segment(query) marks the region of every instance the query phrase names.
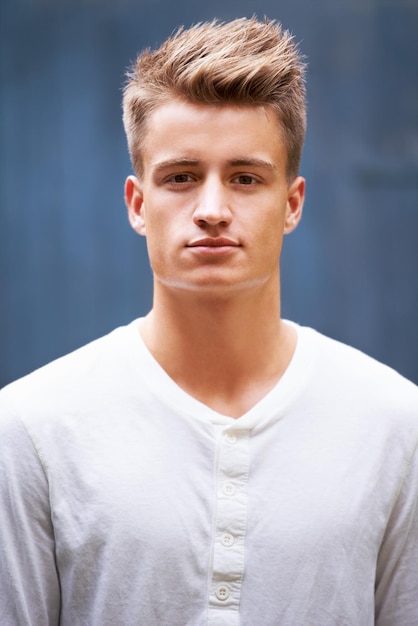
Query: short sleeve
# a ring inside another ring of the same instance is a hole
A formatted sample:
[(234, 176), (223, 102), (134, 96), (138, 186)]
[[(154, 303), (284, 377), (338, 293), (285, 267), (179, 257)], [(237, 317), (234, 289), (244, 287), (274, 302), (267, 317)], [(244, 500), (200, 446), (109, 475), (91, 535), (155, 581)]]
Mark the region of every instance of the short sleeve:
[(14, 413), (7, 388), (0, 393), (0, 624), (56, 626), (59, 624), (60, 601), (60, 589), (55, 559), (53, 530), (50, 513), (48, 483), (42, 462), (20, 418)]
[(416, 626), (418, 617), (418, 450), (416, 450), (405, 472), (405, 476), (400, 487), (399, 491), (380, 550), (377, 567), (375, 602), (375, 626)]

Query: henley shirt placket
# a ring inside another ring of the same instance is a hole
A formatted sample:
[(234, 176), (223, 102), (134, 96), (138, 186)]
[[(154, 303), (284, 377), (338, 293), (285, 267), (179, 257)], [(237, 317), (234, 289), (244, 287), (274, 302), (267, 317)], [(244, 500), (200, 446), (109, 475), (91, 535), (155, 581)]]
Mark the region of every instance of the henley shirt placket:
[(210, 626), (239, 626), (239, 606), (242, 580), (244, 571), (244, 545), (247, 522), (247, 486), (249, 466), (249, 431), (215, 426), (217, 447), (216, 464), (216, 493), (212, 569), (210, 580), (208, 610), (208, 622)]

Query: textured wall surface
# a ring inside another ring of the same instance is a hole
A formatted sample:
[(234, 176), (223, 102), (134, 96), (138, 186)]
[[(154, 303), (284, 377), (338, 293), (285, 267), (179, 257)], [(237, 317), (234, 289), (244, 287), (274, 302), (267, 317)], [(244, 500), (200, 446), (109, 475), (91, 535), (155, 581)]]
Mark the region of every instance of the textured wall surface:
[(307, 179), (307, 199), (303, 221), (297, 231), (286, 239), (282, 265), (284, 315), (364, 350), (418, 382), (418, 2), (414, 0), (294, 0), (272, 1), (214, 0), (201, 6), (182, 0), (2, 0), (0, 12), (1, 89), (0, 144), (0, 386), (149, 310), (152, 296), (151, 276), (144, 241), (130, 230), (123, 201), (124, 178), (131, 172), (121, 120), (120, 100), (125, 68), (141, 48), (157, 45), (179, 25), (215, 18), (226, 19), (257, 13), (281, 20), (294, 34), (308, 58), (309, 125), (301, 172)]

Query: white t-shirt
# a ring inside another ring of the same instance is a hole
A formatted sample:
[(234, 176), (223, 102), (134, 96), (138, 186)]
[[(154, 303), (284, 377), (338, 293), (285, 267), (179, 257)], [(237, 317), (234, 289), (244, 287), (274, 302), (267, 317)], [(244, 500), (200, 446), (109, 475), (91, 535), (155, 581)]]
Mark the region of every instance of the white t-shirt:
[(282, 379), (260, 402), (238, 420), (217, 413), (182, 391), (165, 373), (145, 347), (134, 323), (116, 331), (6, 387), (0, 394), (0, 624), (7, 626), (360, 626), (416, 626), (418, 622), (418, 388), (388, 368), (353, 349), (299, 326), (296, 352)]

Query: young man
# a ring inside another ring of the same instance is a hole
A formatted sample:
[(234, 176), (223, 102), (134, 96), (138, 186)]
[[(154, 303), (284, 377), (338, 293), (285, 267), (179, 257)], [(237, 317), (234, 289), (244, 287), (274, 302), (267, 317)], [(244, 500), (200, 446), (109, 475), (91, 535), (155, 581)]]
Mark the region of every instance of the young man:
[(283, 235), (292, 232), (301, 218), (305, 184), (298, 171), (305, 125), (303, 62), (291, 37), (276, 23), (242, 19), (224, 24), (214, 22), (178, 32), (156, 51), (142, 53), (131, 73), (124, 96), (124, 118), (135, 175), (128, 178), (125, 193), (130, 222), (138, 234), (146, 236), (154, 278), (154, 302), (150, 314), (13, 384), (1, 393), (0, 447), (1, 483), (1, 623), (9, 625), (168, 626), (411, 626), (418, 621), (418, 389), (395, 372), (353, 349), (280, 318), (279, 260)]

